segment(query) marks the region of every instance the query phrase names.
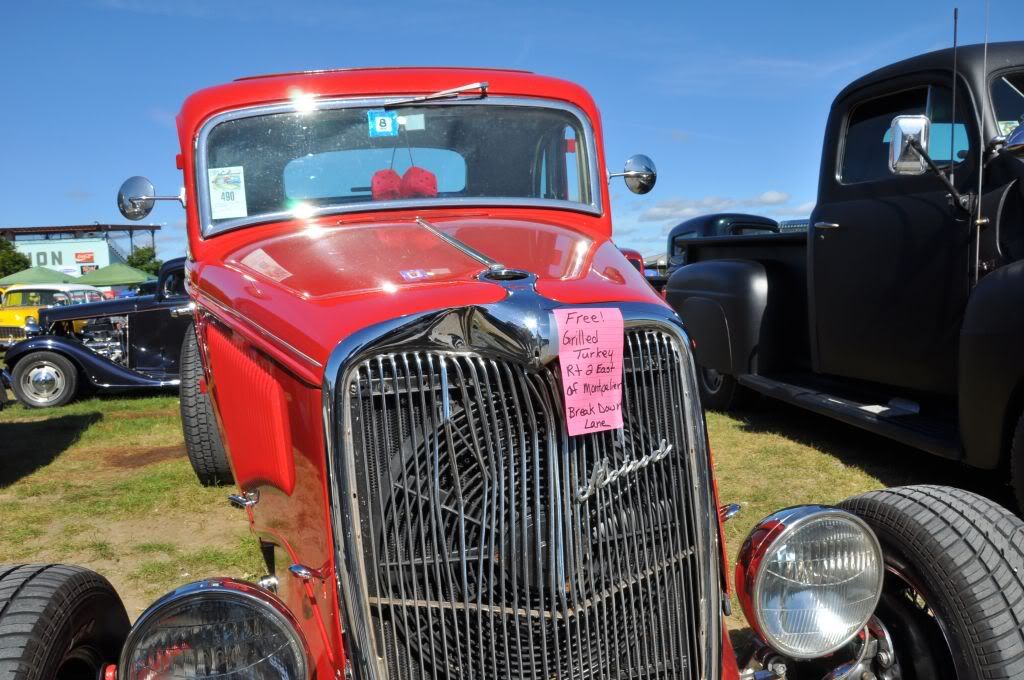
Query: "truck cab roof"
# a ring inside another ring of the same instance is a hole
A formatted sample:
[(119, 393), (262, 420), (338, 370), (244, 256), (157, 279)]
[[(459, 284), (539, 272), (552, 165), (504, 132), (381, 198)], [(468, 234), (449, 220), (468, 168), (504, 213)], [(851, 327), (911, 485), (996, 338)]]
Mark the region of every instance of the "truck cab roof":
[[(856, 91), (901, 75), (926, 71), (951, 70), (953, 63), (953, 48), (946, 48), (916, 56), (882, 67), (855, 80), (845, 87), (835, 99), (839, 101)], [(983, 44), (961, 45), (957, 51), (957, 70), (972, 84), (981, 85), (986, 77), (985, 48)], [(987, 50), (987, 72), (991, 73), (1008, 67), (1024, 65), (1024, 40), (1003, 42), (989, 43)]]

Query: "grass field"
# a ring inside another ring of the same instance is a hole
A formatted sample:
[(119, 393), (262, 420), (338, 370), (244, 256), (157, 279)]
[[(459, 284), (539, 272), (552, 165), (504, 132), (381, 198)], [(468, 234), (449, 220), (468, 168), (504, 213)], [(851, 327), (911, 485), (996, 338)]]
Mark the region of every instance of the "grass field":
[[(0, 413), (0, 563), (22, 561), (62, 561), (90, 566), (110, 578), (124, 598), (132, 616), (138, 615), (154, 598), (182, 583), (208, 576), (225, 575), (254, 579), (263, 573), (255, 541), (249, 536), (244, 514), (228, 506), (225, 489), (205, 489), (198, 485), (185, 456), (175, 395), (124, 399), (88, 399), (56, 410), (34, 411), (13, 404)], [(832, 503), (866, 490), (909, 483), (952, 484), (984, 493), (1007, 505), (1011, 498), (997, 477), (974, 472), (817, 416), (764, 401), (739, 417), (710, 413), (708, 421), (722, 503), (739, 502), (744, 510), (726, 526), (729, 552), (733, 557), (754, 522), (783, 506), (812, 502)], [(742, 639), (743, 618), (736, 606), (730, 625)]]

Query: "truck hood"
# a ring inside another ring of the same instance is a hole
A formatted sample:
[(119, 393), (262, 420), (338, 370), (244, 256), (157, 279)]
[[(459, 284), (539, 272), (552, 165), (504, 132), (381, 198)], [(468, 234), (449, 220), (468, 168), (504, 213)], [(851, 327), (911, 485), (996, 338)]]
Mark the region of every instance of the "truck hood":
[[(478, 278), (487, 269), (483, 263), (411, 219), (327, 226), (314, 223), (246, 241), (225, 254), (220, 262), (194, 266), (193, 281), (195, 298), (220, 316), (231, 315), (234, 323), (247, 326), (259, 336), (275, 338), (315, 368), (303, 376), (319, 382), (331, 350), (351, 333), (380, 322), (423, 311), (498, 302), (509, 294), (503, 285)], [(476, 216), (431, 217), (431, 225), (460, 242), (508, 267), (535, 274), (537, 293), (567, 305), (606, 302), (664, 303), (609, 239), (595, 240), (555, 222)]]
[(39, 325), (46, 327), (53, 323), (63, 321), (92, 318), (104, 316), (124, 315), (135, 311), (142, 306), (150, 306), (155, 300), (155, 295), (145, 295), (114, 300), (47, 308), (40, 310)]

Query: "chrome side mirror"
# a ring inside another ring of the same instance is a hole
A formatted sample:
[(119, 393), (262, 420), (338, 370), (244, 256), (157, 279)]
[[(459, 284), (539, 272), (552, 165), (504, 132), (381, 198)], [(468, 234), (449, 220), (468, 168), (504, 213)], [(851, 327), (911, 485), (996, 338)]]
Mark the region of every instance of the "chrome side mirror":
[(125, 218), (135, 221), (143, 219), (150, 214), (154, 206), (154, 202), (158, 200), (175, 200), (185, 207), (185, 198), (184, 189), (176, 196), (156, 196), (153, 184), (146, 177), (134, 176), (128, 179), (121, 185), (117, 197), (118, 209)]
[(922, 115), (901, 115), (895, 117), (891, 123), (890, 137), (889, 169), (892, 174), (899, 175), (920, 175), (926, 172), (928, 167), (925, 157), (927, 153), (930, 124), (929, 117)]
[(1007, 152), (1019, 157), (1024, 158), (1024, 123), (1021, 123), (1007, 136), (1004, 148)]
[(631, 156), (626, 162), (622, 173), (610, 173), (608, 178), (617, 177), (623, 177), (627, 187), (635, 194), (645, 194), (651, 191), (655, 186), (657, 174), (654, 162), (647, 155), (638, 154)]

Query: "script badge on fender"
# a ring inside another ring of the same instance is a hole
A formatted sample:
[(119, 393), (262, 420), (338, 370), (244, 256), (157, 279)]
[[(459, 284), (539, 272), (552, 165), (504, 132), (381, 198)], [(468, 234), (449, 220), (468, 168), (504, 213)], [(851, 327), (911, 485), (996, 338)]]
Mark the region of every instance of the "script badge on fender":
[(559, 356), (567, 426), (570, 435), (580, 435), (623, 427), (622, 411), (623, 343), (624, 324), (621, 310), (610, 308), (566, 308), (554, 310), (557, 324)]

